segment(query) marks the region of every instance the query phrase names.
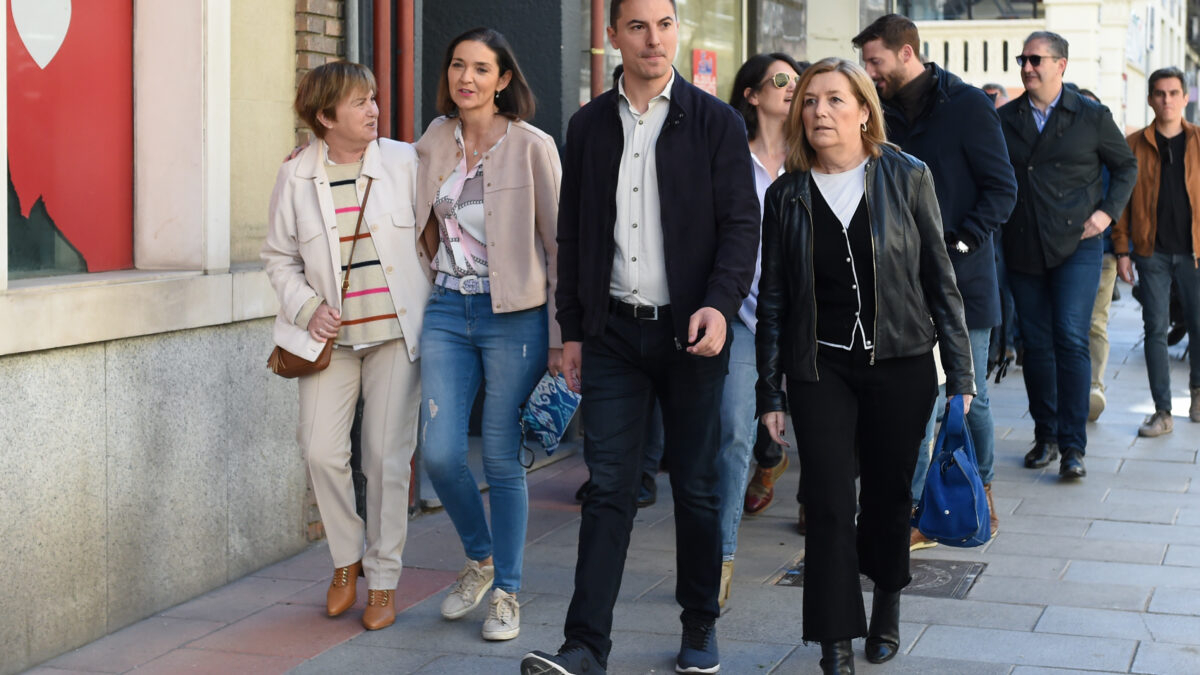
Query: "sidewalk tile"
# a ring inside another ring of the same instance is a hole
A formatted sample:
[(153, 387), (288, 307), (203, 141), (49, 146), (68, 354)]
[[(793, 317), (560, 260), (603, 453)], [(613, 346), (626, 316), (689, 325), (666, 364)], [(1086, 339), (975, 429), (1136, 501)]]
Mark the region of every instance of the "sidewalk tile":
[(960, 658), (969, 655), (972, 660), (1008, 664), (1054, 666), (1091, 669), (1125, 670), (1133, 657), (1137, 641), (984, 629), (943, 626), (931, 626), (920, 638), (910, 654), (917, 656), (927, 656), (944, 658)]
[(316, 581), (323, 580), (328, 581), (332, 574), (333, 564), (326, 544), (322, 542), (313, 546), (301, 553), (288, 559), (254, 572), (251, 576), (282, 579)]
[(1154, 593), (1147, 611), (1154, 613), (1200, 616), (1200, 590), (1194, 590), (1170, 588), (1157, 588)]
[(107, 672), (124, 672), (145, 663), (170, 651), (222, 627), (223, 623), (163, 617), (153, 617), (123, 629), (92, 643), (48, 661), (45, 666), (64, 669), (80, 669)]
[(960, 600), (904, 595), (902, 599), (901, 615), (904, 620), (931, 624), (1014, 630), (1032, 630), (1044, 610), (1039, 606), (980, 601), (971, 599)]
[[(412, 649), (392, 649), (361, 644), (356, 639), (337, 646), (301, 664), (291, 671), (291, 675), (327, 675), (331, 673), (353, 673), (357, 675), (393, 675), (397, 673), (410, 673), (418, 670), (442, 655), (440, 651)], [(433, 649), (435, 645), (426, 645)]]
[(1156, 491), (1121, 488), (1113, 488), (1104, 498), (1104, 502), (1119, 504), (1152, 505), (1168, 506), (1184, 509), (1200, 509), (1200, 495), (1184, 493), (1165, 493)]
[(1137, 612), (1106, 610), (1089, 608), (1050, 606), (1045, 611), (1035, 627), (1036, 632), (1083, 636), (1106, 637), (1139, 640), (1152, 640), (1153, 636), (1143, 619), (1144, 615)]
[(519, 659), (508, 657), (452, 654), (438, 657), (415, 672), (424, 675), (445, 675), (451, 673), (455, 675), (494, 675), (498, 673), (513, 672), (518, 671)]
[(1173, 525), (1163, 525), (1139, 523), (1121, 523), (1106, 521), (1096, 521), (1084, 537), (1090, 539), (1102, 539), (1132, 542), (1150, 542), (1168, 544), (1172, 543), (1193, 544), (1200, 544), (1200, 527)]
[[(1184, 616), (1165, 614), (1144, 614), (1145, 622), (1155, 642), (1191, 645), (1200, 645), (1200, 617)], [(1200, 661), (1196, 667), (1200, 672)]]
[[(987, 564), (985, 574), (994, 576), (1034, 578), (1053, 580), (1060, 578), (1070, 562), (1064, 558), (1043, 557), (1032, 551), (1025, 555), (999, 554), (977, 549), (961, 549), (944, 546), (938, 546), (912, 553), (911, 560), (934, 559), (983, 562)], [(1008, 535), (1002, 524), (1002, 530), (997, 535), (997, 539)]]
[(138, 668), (136, 672), (140, 675), (176, 675), (185, 672), (191, 675), (227, 675), (231, 673), (241, 673), (259, 675), (283, 674), (303, 662), (302, 658), (290, 656), (266, 656), (184, 648), (172, 651)]
[(1083, 536), (1090, 524), (1090, 520), (1079, 517), (1066, 517), (1058, 511), (1057, 506), (1046, 508), (1046, 504), (1025, 499), (1017, 508), (1015, 514), (1002, 514), (998, 536), (1008, 533), (1023, 533), (1078, 538)]
[(1068, 500), (1055, 501), (1048, 511), (1045, 502), (1027, 498), (1015, 512), (1019, 515), (1033, 515), (1048, 513), (1057, 516), (1086, 519), (1166, 524), (1174, 523), (1177, 510), (1176, 506), (1156, 505), (1120, 504), (1103, 502)]
[(1155, 587), (1171, 587), (1200, 589), (1200, 568), (1158, 565), (1146, 565), (1091, 561), (1075, 561), (1069, 568), (1064, 576), (1064, 580), (1098, 584), (1102, 585), (1122, 583), (1132, 583)]
[[(1156, 564), (1161, 562), (1165, 549), (1164, 544), (1140, 540), (1130, 541), (1118, 534), (1103, 537), (1093, 534), (1104, 522), (1098, 521), (1093, 524), (1084, 538), (1074, 538), (1001, 532), (989, 547), (989, 552), (1016, 555), (1042, 555), (1077, 560), (1081, 559)], [(1138, 524), (1121, 524), (1130, 527), (1152, 527)]]
[(1119, 473), (1121, 475), (1126, 475), (1159, 478), (1177, 478), (1183, 476), (1197, 477), (1200, 473), (1200, 467), (1193, 463), (1189, 464), (1183, 464), (1176, 462), (1139, 460), (1126, 458), (1122, 464)]
[(1200, 526), (1200, 506), (1195, 507), (1184, 507), (1179, 509), (1179, 514), (1174, 524), (1189, 526)]
[(1129, 671), (1111, 671), (1081, 670), (1057, 668), (1051, 668), (1036, 666), (1017, 666), (1012, 670), (1011, 675), (1108, 675), (1123, 674)]
[(1200, 546), (1180, 544), (1170, 544), (1167, 549), (1167, 553), (1164, 561), (1164, 565), (1169, 565), (1193, 567), (1200, 567)]
[(279, 579), (264, 577), (249, 576), (194, 599), (163, 611), (159, 616), (232, 623), (315, 584), (324, 589), (327, 585), (304, 580)]
[(1057, 605), (1138, 611), (1143, 611), (1153, 590), (1149, 587), (1118, 585), (1103, 585), (1073, 582), (989, 576), (986, 572), (977, 580), (967, 597), (974, 600), (1001, 602), (1040, 606)]
[(93, 675), (104, 671), (95, 671), (76, 669), (63, 669), (46, 666), (39, 666), (28, 670), (24, 671), (22, 675)]
[(190, 644), (192, 648), (274, 656), (310, 658), (363, 632), (361, 621), (361, 611), (351, 610), (336, 618), (326, 617), (323, 611), (307, 605), (274, 605)]
[(1134, 660), (1131, 672), (1160, 675), (1179, 675), (1185, 673), (1193, 673), (1197, 671), (1197, 664), (1200, 664), (1200, 647), (1194, 646), (1154, 643), (1141, 643)]

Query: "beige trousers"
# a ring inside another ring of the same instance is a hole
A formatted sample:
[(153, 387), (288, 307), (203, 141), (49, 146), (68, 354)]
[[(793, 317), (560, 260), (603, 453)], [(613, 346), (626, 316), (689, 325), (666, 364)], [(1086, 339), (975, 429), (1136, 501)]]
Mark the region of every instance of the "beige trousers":
[[(329, 366), (324, 371), (298, 379), (300, 406), (298, 440), (305, 457), (335, 567), (345, 567), (361, 559), (369, 589), (396, 589), (401, 571), (401, 555), (407, 534), (410, 463), (415, 448), (419, 400), (419, 365), (409, 361), (405, 340), (397, 339), (366, 349), (334, 348)], [(362, 469), (366, 477), (366, 523), (357, 515), (350, 465), (351, 449), (350, 432), (360, 391), (364, 402), (362, 430)]]
[(1104, 390), (1103, 380), (1110, 349), (1107, 334), (1107, 327), (1113, 291), (1117, 275), (1116, 257), (1112, 254), (1106, 253), (1103, 258), (1099, 285), (1093, 308), (1091, 326), (1089, 332), (1089, 344), (1092, 376), (1091, 388)]

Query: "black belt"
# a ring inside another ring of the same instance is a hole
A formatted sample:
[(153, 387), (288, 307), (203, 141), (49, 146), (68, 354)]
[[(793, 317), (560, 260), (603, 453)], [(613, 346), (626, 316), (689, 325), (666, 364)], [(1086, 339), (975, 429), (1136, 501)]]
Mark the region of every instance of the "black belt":
[(665, 319), (670, 309), (669, 305), (660, 306), (648, 305), (640, 305), (628, 303), (610, 297), (610, 312), (617, 316), (642, 320), (654, 320)]

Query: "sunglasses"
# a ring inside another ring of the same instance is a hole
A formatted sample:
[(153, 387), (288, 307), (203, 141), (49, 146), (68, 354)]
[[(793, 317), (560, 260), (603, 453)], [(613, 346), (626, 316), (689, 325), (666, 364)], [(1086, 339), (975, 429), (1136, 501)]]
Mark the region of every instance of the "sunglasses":
[(1033, 54), (1031, 55), (1019, 55), (1015, 57), (1016, 61), (1020, 68), (1024, 66), (1026, 62), (1030, 63), (1035, 68), (1040, 67), (1043, 59), (1052, 59), (1057, 60), (1062, 57), (1046, 55), (1048, 56)]
[(768, 82), (772, 83), (777, 88), (782, 89), (788, 86), (789, 82), (794, 81), (798, 83), (800, 77), (799, 75), (791, 76), (784, 72), (776, 72), (773, 76), (763, 83), (764, 85)]

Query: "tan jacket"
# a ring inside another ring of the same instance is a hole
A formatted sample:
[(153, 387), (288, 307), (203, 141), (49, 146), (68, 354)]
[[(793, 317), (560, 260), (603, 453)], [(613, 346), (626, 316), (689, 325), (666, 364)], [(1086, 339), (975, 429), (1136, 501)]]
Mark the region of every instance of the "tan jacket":
[[(1156, 142), (1154, 124), (1127, 136), (1127, 142), (1138, 160), (1138, 175), (1132, 195), (1118, 222), (1113, 226), (1112, 239), (1114, 251), (1128, 251), (1132, 239), (1134, 253), (1144, 257), (1153, 255), (1157, 229), (1157, 206), (1160, 186), (1161, 162)], [(1200, 127), (1183, 121), (1184, 132), (1187, 136), (1185, 156), (1185, 182), (1192, 210), (1192, 244), (1194, 257), (1200, 256)]]
[[(554, 299), (557, 275), (557, 222), (561, 173), (560, 159), (553, 138), (529, 124), (517, 121), (512, 123), (507, 136), (497, 149), (483, 156), (485, 181), (484, 196), (489, 276), (494, 312), (501, 313), (530, 309), (548, 303), (549, 345), (555, 349), (562, 346)], [(461, 159), (461, 152), (453, 135), (458, 119), (439, 117), (432, 122), (416, 145), (419, 158), (416, 219), (421, 225), (421, 240), (429, 250), (437, 252), (439, 225), (432, 207), (441, 186)]]
[[(307, 360), (315, 360), (325, 343), (311, 338), (306, 327), (294, 323), (305, 302), (316, 295), (340, 311), (341, 260), (333, 198), (325, 168), (321, 142), (315, 142), (280, 168), (270, 202), (268, 233), (260, 254), (281, 306), (274, 327), (274, 343)], [(417, 154), (411, 145), (382, 138), (368, 146), (357, 186), (360, 203), (369, 177), (374, 181), (364, 214), (363, 227), (370, 230), (412, 361), (417, 359), (425, 304), (431, 289), (430, 253), (418, 242), (414, 211)]]

